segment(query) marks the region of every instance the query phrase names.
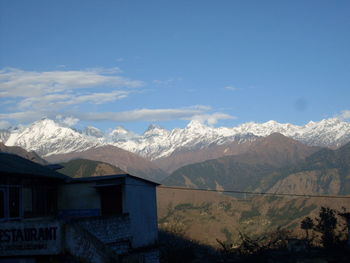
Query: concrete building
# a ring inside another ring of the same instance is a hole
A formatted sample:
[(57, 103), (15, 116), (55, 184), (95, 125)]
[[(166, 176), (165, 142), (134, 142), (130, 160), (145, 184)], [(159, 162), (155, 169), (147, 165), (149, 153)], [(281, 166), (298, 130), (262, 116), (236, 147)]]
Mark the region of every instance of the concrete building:
[(156, 183), (126, 174), (84, 178), (71, 178), (15, 155), (0, 153), (0, 263), (7, 262), (39, 262), (43, 259), (68, 257), (71, 262), (82, 260), (86, 262), (159, 262), (157, 243), (158, 230), (157, 225), (156, 194)]

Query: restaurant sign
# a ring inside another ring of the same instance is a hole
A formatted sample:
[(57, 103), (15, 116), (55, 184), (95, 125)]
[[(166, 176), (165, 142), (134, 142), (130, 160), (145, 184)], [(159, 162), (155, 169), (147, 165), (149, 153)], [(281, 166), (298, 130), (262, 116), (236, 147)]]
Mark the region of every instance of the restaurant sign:
[(60, 254), (62, 250), (62, 229), (61, 224), (57, 221), (52, 221), (48, 222), (38, 221), (25, 222), (9, 222), (0, 224), (0, 256), (12, 256), (35, 255), (53, 255)]

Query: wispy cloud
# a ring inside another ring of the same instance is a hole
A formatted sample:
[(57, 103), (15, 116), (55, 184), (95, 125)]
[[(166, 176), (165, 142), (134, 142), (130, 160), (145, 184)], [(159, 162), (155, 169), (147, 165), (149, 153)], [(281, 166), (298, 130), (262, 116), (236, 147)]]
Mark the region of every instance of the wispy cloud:
[(6, 121), (0, 121), (0, 129), (6, 129), (10, 127), (11, 126), (10, 122)]
[(102, 113), (98, 112), (82, 113), (77, 117), (84, 120), (97, 121), (112, 121), (123, 122), (146, 121), (154, 122), (157, 121), (162, 121), (177, 120), (181, 119), (185, 120), (192, 119), (193, 116), (201, 115), (210, 110), (210, 107), (206, 106), (199, 105), (183, 108), (174, 108), (152, 109), (138, 109), (130, 111), (118, 112), (104, 112)]
[(56, 118), (56, 120), (65, 125), (69, 127), (73, 126), (79, 122), (79, 119), (71, 116), (65, 117), (61, 115), (57, 115)]
[(342, 113), (338, 115), (339, 118), (344, 120), (349, 119), (350, 119), (350, 110), (344, 110), (340, 112)]
[[(141, 87), (145, 84), (142, 81), (134, 80), (118, 75), (122, 71), (116, 67), (114, 68), (95, 68), (91, 69), (70, 71), (64, 70), (39, 72), (33, 71), (27, 71), (11, 68), (7, 68), (0, 70), (0, 97), (2, 105), (6, 106), (1, 109), (0, 119), (24, 121), (30, 121), (44, 117), (52, 117), (62, 110), (66, 110), (68, 106), (74, 106), (78, 107), (82, 105), (91, 104), (99, 105), (114, 102), (128, 97), (131, 93), (136, 92), (135, 88)], [(103, 92), (98, 92), (98, 89), (103, 89)]]
[(25, 122), (30, 122), (35, 121), (44, 117), (53, 118), (57, 115), (57, 113), (49, 111), (34, 111), (30, 110), (28, 111), (22, 111), (7, 113), (0, 113), (0, 120), (13, 120), (17, 121), (21, 123)]
[(163, 80), (153, 80), (153, 83), (158, 86), (165, 87), (172, 87), (178, 82), (182, 81), (182, 78), (180, 77), (176, 77), (178, 78), (170, 78)]
[(224, 89), (232, 91), (236, 91), (240, 89), (239, 88), (232, 86), (225, 86)]
[(117, 90), (115, 91), (101, 93), (77, 94), (60, 94), (58, 93), (54, 94), (50, 94), (38, 97), (25, 98), (18, 103), (18, 109), (28, 109), (30, 108), (35, 109), (43, 109), (49, 107), (54, 107), (57, 109), (67, 106), (72, 105), (77, 105), (85, 103), (98, 104), (102, 104), (116, 101), (127, 97), (130, 91), (121, 91)]
[[(119, 75), (122, 71), (118, 68), (100, 68), (72, 71), (61, 70), (53, 71), (39, 72), (8, 68), (0, 70), (0, 97), (3, 108), (0, 112), (0, 127), (9, 125), (9, 121), (15, 121), (21, 123), (28, 123), (45, 117), (55, 119), (68, 126), (75, 125), (79, 120), (86, 121), (104, 121), (129, 122), (146, 121), (150, 122), (180, 120), (197, 120), (212, 125), (223, 119), (232, 119), (236, 117), (220, 112), (214, 112), (210, 106), (200, 105), (195, 105), (187, 107), (169, 108), (141, 108), (129, 111), (107, 112), (93, 111), (86, 106), (112, 103), (125, 98), (136, 92), (143, 92), (137, 87), (144, 87), (145, 84), (141, 81), (129, 79)], [(169, 79), (164, 81), (153, 81), (157, 85), (169, 85), (180, 79)], [(102, 93), (97, 91), (103, 89)]]
[(217, 112), (215, 113), (209, 114), (205, 114), (195, 115), (188, 119), (193, 120), (197, 120), (201, 122), (207, 124), (211, 126), (216, 124), (219, 120), (231, 119), (235, 119), (237, 118), (236, 116), (232, 116), (224, 113)]
[(114, 75), (120, 72), (118, 68), (108, 69), (99, 68), (95, 69), (75, 71), (49, 71), (45, 72), (25, 71), (18, 69), (9, 68), (0, 70), (0, 97), (25, 97), (40, 96), (53, 93), (60, 93), (77, 89), (95, 88), (99, 86), (105, 86), (115, 88), (133, 88), (143, 86), (143, 81), (133, 80), (120, 76)]

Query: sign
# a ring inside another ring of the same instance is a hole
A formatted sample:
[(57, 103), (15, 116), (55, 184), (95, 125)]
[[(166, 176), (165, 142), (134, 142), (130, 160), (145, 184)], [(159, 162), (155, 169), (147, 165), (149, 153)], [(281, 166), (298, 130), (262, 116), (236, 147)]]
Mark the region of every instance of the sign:
[(52, 221), (48, 222), (42, 221), (32, 221), (28, 222), (22, 221), (20, 222), (9, 222), (0, 224), (0, 256), (11, 256), (34, 255), (53, 255), (60, 254), (62, 250), (62, 229), (61, 224), (57, 221)]

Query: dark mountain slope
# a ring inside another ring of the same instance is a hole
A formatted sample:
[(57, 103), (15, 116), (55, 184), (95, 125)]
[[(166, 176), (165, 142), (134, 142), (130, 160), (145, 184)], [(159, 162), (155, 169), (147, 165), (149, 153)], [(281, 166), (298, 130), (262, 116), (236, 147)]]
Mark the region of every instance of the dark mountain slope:
[(258, 137), (253, 135), (246, 135), (243, 137), (236, 136), (234, 141), (232, 142), (221, 144), (214, 143), (209, 145), (202, 148), (201, 147), (192, 149), (185, 148), (183, 149), (180, 148), (175, 151), (169, 156), (157, 159), (152, 161), (157, 165), (164, 170), (170, 173), (186, 165), (205, 161), (231, 155), (236, 155), (244, 153), (248, 150)]
[(222, 189), (249, 190), (253, 190), (259, 187), (261, 182), (267, 177), (275, 171), (286, 165), (290, 166), (301, 161), (307, 156), (319, 149), (315, 147), (310, 147), (280, 134), (275, 133), (265, 138), (257, 140), (249, 149), (246, 153), (240, 155), (228, 156), (200, 163), (189, 165), (181, 168), (177, 170), (164, 180), (164, 184), (196, 187), (216, 189), (220, 188)]
[(48, 162), (41, 158), (39, 155), (32, 151), (33, 152), (29, 152), (20, 147), (16, 146), (6, 146), (4, 143), (0, 142), (0, 152), (2, 152), (14, 154), (34, 162), (37, 163), (44, 165), (48, 164)]
[(81, 159), (76, 159), (65, 163), (60, 164), (64, 167), (62, 168), (57, 171), (61, 173), (72, 177), (85, 177), (100, 176), (118, 174), (123, 174), (127, 173), (125, 172), (119, 168), (107, 163), (96, 161)]
[(55, 155), (51, 155), (45, 158), (47, 161), (56, 163), (59, 162), (63, 162), (75, 159), (85, 159), (104, 162), (118, 167), (124, 171), (131, 174), (142, 178), (159, 181), (166, 177), (168, 175), (166, 173), (151, 162), (137, 155), (114, 146), (108, 145), (104, 146), (98, 147), (81, 152), (75, 152), (64, 154)]
[(288, 169), (283, 169), (267, 180), (263, 183), (263, 188), (279, 192), (293, 192), (309, 194), (332, 194), (336, 195), (341, 194), (350, 194), (350, 142), (342, 147), (336, 150), (323, 149), (310, 156), (298, 165)]

